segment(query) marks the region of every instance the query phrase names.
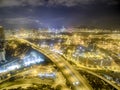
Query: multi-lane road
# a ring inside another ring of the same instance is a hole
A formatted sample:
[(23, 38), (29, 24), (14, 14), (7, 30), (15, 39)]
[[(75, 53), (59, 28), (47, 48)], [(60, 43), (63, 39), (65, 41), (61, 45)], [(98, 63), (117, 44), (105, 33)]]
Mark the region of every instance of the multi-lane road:
[(48, 57), (51, 61), (55, 63), (56, 65), (61, 71), (66, 78), (68, 82), (69, 82), (71, 87), (73, 88), (71, 89), (78, 90), (92, 90), (92, 88), (88, 83), (77, 71), (73, 69), (72, 65), (71, 65), (65, 60), (66, 59), (56, 53), (50, 52), (52, 51), (44, 50), (40, 48), (34, 44), (26, 40), (22, 39), (18, 39), (16, 38), (17, 40), (21, 40), (20, 41), (30, 45), (31, 47), (43, 54)]
[[(72, 65), (68, 63), (66, 59), (57, 53), (55, 53), (51, 51), (43, 49), (32, 43), (24, 39), (13, 38), (13, 40), (19, 40), (21, 42), (25, 43), (30, 46), (34, 49), (38, 51), (47, 57), (54, 63), (56, 64), (56, 65), (60, 70), (66, 78), (68, 82), (72, 88), (72, 90), (74, 89), (75, 90), (92, 90), (92, 87), (88, 84), (87, 80), (86, 80), (82, 77), (78, 71), (76, 71)], [(94, 72), (90, 72), (84, 68), (80, 68), (83, 70), (88, 71), (88, 73), (90, 73), (95, 76), (99, 78), (100, 78), (110, 84), (117, 89), (120, 89), (120, 88), (113, 84), (109, 81), (108, 80), (106, 81), (106, 79), (101, 77), (101, 76), (98, 75), (93, 73)]]
[(76, 69), (85, 71), (90, 74), (101, 79), (102, 80), (103, 80), (108, 83), (108, 84), (112, 86), (118, 90), (120, 90), (120, 87), (118, 86), (114, 83), (103, 77), (98, 74), (95, 73), (84, 67), (78, 66), (80, 67)]

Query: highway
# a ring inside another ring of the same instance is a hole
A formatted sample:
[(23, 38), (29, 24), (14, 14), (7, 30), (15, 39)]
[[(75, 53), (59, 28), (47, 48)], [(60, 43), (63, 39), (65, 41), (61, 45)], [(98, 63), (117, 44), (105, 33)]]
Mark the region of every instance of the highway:
[[(92, 90), (91, 86), (88, 84), (87, 80), (84, 79), (80, 74), (81, 73), (79, 73), (75, 70), (74, 70), (73, 66), (68, 63), (65, 58), (60, 55), (57, 53), (55, 53), (51, 51), (43, 49), (32, 43), (24, 39), (21, 39), (15, 38), (10, 40), (19, 40), (19, 41), (27, 44), (28, 45), (29, 45), (34, 49), (45, 55), (47, 57), (54, 63), (56, 64), (56, 65), (61, 71), (66, 78), (69, 83), (70, 81), (71, 86), (75, 89), (73, 90)], [(78, 66), (80, 67), (79, 70), (83, 70), (95, 76), (96, 77), (97, 77), (103, 80), (111, 85), (117, 89), (120, 90), (120, 87), (119, 87), (114, 83), (110, 81), (95, 73), (84, 67)], [(100, 47), (99, 49), (101, 50)], [(103, 49), (102, 51), (104, 52)]]
[(92, 90), (92, 88), (88, 83), (77, 71), (73, 69), (72, 65), (71, 65), (65, 60), (66, 59), (61, 56), (57, 54), (47, 50), (44, 50), (40, 48), (36, 45), (26, 40), (22, 39), (15, 38), (13, 39), (20, 40), (20, 42), (24, 42), (24, 43), (28, 44), (34, 49), (45, 55), (47, 57), (54, 63), (56, 64), (56, 65), (61, 71), (66, 78), (70, 84), (71, 87), (72, 85), (72, 90), (74, 89), (75, 90)]
[[(39, 65), (37, 68), (35, 67), (31, 68), (26, 68), (23, 70), (18, 70), (16, 74), (15, 75), (11, 75), (3, 80), (0, 80), (0, 90), (6, 89), (4, 90), (8, 89), (6, 90), (11, 90), (11, 88), (15, 88), (22, 87), (22, 88), (29, 87), (32, 85), (34, 84), (32, 83), (44, 84), (42, 83), (47, 84), (49, 85), (50, 83), (52, 85), (53, 84), (52, 81), (47, 80), (49, 81), (45, 80), (47, 81), (44, 80), (44, 82), (42, 79), (34, 77), (34, 75), (37, 76), (38, 74), (37, 73), (33, 74), (32, 72), (34, 71), (34, 68), (36, 69), (39, 69), (40, 67)], [(14, 80), (10, 82), (9, 80), (12, 78), (15, 78), (15, 82)], [(29, 75), (26, 75), (26, 73), (28, 73), (29, 71)], [(30, 78), (31, 77), (33, 78)]]
[(120, 86), (119, 88), (115, 83), (113, 83), (105, 78), (93, 72), (86, 68), (82, 66), (78, 65), (79, 69), (78, 67), (77, 69), (86, 71), (87, 72), (93, 75), (94, 76), (99, 78), (110, 84), (110, 85), (114, 87), (118, 90), (120, 90)]

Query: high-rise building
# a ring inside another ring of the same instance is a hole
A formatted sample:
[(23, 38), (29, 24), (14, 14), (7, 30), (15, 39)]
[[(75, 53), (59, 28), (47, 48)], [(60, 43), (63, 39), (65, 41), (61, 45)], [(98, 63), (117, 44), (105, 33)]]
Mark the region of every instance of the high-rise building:
[(2, 26), (0, 26), (0, 62), (3, 61), (5, 61), (5, 37), (4, 30)]

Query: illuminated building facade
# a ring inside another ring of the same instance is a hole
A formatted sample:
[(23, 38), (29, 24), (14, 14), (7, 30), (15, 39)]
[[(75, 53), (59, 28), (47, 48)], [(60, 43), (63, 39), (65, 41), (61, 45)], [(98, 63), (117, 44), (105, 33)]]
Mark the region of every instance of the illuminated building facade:
[(0, 61), (5, 61), (5, 39), (4, 30), (2, 26), (0, 26)]

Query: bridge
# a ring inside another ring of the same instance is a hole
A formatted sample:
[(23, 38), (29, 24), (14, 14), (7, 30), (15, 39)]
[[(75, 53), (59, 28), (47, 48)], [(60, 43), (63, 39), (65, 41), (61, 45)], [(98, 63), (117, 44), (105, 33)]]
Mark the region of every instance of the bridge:
[[(74, 90), (92, 90), (92, 87), (88, 84), (87, 80), (84, 79), (80, 74), (81, 73), (79, 73), (75, 70), (74, 69), (72, 66), (73, 65), (71, 65), (67, 62), (65, 58), (60, 55), (56, 53), (54, 53), (50, 51), (43, 49), (32, 43), (24, 39), (13, 38), (10, 40), (17, 40), (21, 42), (25, 43), (29, 45), (34, 49), (45, 55), (47, 57), (53, 62), (56, 64), (56, 65), (61, 71), (66, 78), (69, 83), (70, 83)], [(100, 78), (101, 79), (108, 83), (118, 90), (120, 90), (120, 87), (119, 87), (115, 84), (106, 79), (99, 75), (93, 72), (92, 72), (85, 68), (82, 67), (78, 69), (83, 70), (95, 76), (96, 77)]]
[(34, 49), (45, 55), (47, 57), (53, 62), (56, 64), (56, 65), (61, 71), (66, 78), (73, 88), (75, 90), (92, 90), (92, 88), (84, 78), (75, 70), (73, 68), (66, 60), (65, 58), (61, 56), (56, 53), (54, 53), (50, 51), (41, 49), (41, 48), (30, 42), (24, 39), (13, 38), (20, 41), (21, 42), (28, 44)]
[(93, 72), (86, 68), (79, 66), (80, 67), (76, 69), (81, 70), (82, 70), (96, 77), (97, 77), (106, 82), (118, 90), (120, 90), (120, 87), (119, 87), (114, 83), (107, 79), (101, 76), (100, 75)]

